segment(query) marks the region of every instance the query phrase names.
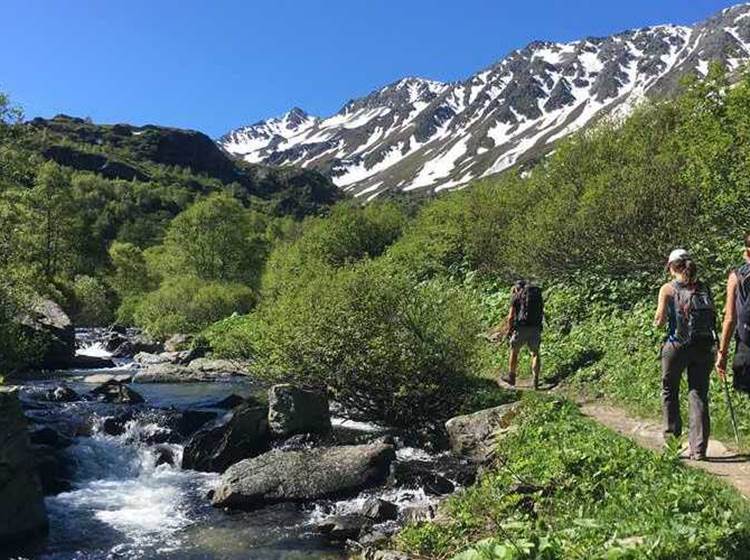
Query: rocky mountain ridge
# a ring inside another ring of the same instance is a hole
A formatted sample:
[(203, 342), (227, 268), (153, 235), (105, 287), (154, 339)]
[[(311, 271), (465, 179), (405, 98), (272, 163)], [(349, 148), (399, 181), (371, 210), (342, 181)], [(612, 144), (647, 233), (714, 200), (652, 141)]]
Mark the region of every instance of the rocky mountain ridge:
[(249, 162), (276, 165), (293, 165), (319, 170), (331, 176), (335, 184), (354, 195), (371, 199), (389, 190), (441, 190), (460, 187), (470, 181), (527, 163), (551, 151), (556, 141), (606, 115), (624, 115), (645, 98), (674, 94), (682, 77), (690, 72), (706, 76), (710, 62), (718, 61), (735, 73), (750, 59), (750, 3), (729, 8), (694, 26), (664, 25), (627, 31), (605, 38), (592, 37), (569, 43), (535, 42), (513, 52), (495, 64), (462, 82), (446, 83), (411, 77), (388, 85), (362, 98), (347, 102), (339, 112), (329, 118), (312, 117), (297, 107), (280, 118), (271, 119), (229, 132), (217, 141), (224, 150)]

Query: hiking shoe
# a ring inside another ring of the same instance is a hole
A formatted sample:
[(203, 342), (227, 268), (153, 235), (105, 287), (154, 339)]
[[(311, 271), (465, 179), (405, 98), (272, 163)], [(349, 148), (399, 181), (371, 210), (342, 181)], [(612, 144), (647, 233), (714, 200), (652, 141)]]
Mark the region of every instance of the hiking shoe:
[(698, 462), (707, 460), (706, 454), (704, 453), (690, 453), (690, 457), (689, 455), (690, 460)]
[(500, 376), (499, 380), (500, 384), (504, 384), (508, 385), (512, 387), (515, 387), (515, 376), (514, 376), (510, 374), (505, 374)]

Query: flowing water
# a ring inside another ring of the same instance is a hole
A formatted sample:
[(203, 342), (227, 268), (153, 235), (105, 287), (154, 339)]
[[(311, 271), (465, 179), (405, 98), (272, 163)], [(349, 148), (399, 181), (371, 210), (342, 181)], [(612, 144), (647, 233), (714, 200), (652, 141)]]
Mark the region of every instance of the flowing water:
[[(59, 431), (73, 436), (73, 443), (61, 452), (72, 473), (70, 490), (45, 498), (51, 526), (46, 538), (11, 551), (0, 551), (0, 557), (49, 559), (123, 559), (146, 558), (177, 559), (229, 559), (346, 558), (342, 548), (328, 543), (316, 532), (314, 523), (331, 514), (356, 512), (368, 496), (376, 495), (403, 505), (428, 504), (435, 500), (421, 490), (379, 489), (366, 492), (351, 500), (310, 504), (305, 507), (283, 504), (252, 512), (228, 513), (211, 507), (207, 495), (219, 480), (219, 475), (179, 469), (182, 445), (174, 443), (153, 443), (165, 429), (169, 416), (182, 409), (211, 408), (212, 404), (231, 394), (249, 395), (253, 386), (244, 382), (132, 385), (146, 399), (146, 404), (135, 407), (97, 402), (49, 403), (38, 400), (38, 393), (60, 384), (57, 379), (31, 382), (21, 389), (27, 415), (37, 423), (50, 425)], [(133, 409), (138, 411), (120, 436), (107, 435), (102, 429), (103, 419)], [(90, 330), (79, 332), (80, 353), (103, 356), (109, 355)], [(99, 373), (89, 370), (60, 372), (67, 377), (67, 385), (81, 394), (94, 386), (80, 381), (80, 374)], [(398, 450), (399, 460), (428, 460), (432, 457), (419, 449), (403, 448)], [(378, 431), (378, 426), (339, 420), (333, 424), (360, 431)], [(135, 366), (126, 359), (105, 372), (131, 371)], [(165, 453), (175, 458), (174, 465), (157, 463)]]

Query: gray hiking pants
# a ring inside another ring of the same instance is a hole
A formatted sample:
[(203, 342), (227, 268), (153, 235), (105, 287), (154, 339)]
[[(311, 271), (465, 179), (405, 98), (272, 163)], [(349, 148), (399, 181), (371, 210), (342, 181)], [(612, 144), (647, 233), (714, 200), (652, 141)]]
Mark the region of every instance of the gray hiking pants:
[(665, 438), (671, 435), (679, 437), (682, 431), (682, 422), (680, 412), (679, 391), (682, 372), (686, 370), (689, 392), (689, 445), (692, 454), (705, 455), (707, 449), (710, 431), (709, 404), (708, 400), (709, 378), (714, 362), (714, 351), (711, 345), (683, 345), (673, 342), (667, 342), (662, 348), (662, 395)]

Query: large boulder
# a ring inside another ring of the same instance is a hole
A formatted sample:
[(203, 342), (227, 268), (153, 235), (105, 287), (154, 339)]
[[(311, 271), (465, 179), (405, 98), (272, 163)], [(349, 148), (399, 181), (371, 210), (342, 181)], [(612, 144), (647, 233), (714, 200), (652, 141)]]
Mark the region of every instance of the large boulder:
[(242, 461), (232, 466), (224, 473), (220, 484), (213, 494), (212, 501), (213, 506), (249, 510), (280, 502), (304, 502), (318, 499), (351, 496), (366, 488), (380, 484), (387, 478), (391, 462), (395, 459), (395, 450), (391, 445), (375, 444), (371, 445), (333, 447), (294, 451), (273, 450), (258, 457)]
[(23, 414), (17, 391), (0, 387), (0, 545), (14, 541), (26, 539), (47, 529), (48, 523), (40, 481), (36, 470), (29, 467), (35, 463), (30, 447), (26, 419)]
[(186, 445), (183, 453), (182, 468), (208, 472), (223, 472), (231, 465), (249, 457), (255, 456), (267, 449), (269, 438), (266, 407), (242, 406), (219, 420), (208, 424), (198, 430), (190, 439)]
[(484, 461), (492, 449), (499, 431), (508, 427), (510, 422), (515, 415), (518, 407), (518, 403), (511, 403), (465, 415), (455, 417), (447, 421), (445, 425), (450, 441), (451, 450), (456, 454), (478, 462)]
[(45, 369), (59, 369), (68, 367), (75, 353), (75, 332), (71, 321), (59, 305), (49, 299), (37, 298), (24, 315), (18, 317), (18, 322), (26, 330), (29, 337), (34, 340), (38, 340), (40, 345), (44, 349), (39, 366)]
[(302, 388), (287, 384), (280, 384), (270, 388), (268, 393), (269, 409), (269, 426), (273, 435), (280, 438), (303, 433), (325, 433), (331, 430), (331, 425), (328, 400), (324, 392), (313, 389)]
[(190, 359), (189, 355), (191, 351), (185, 351), (174, 353), (167, 353), (155, 355), (138, 354), (139, 359), (144, 368), (134, 376), (134, 383), (172, 383), (207, 382), (227, 380), (236, 375), (244, 375), (244, 365), (226, 360), (213, 360), (205, 358)]

